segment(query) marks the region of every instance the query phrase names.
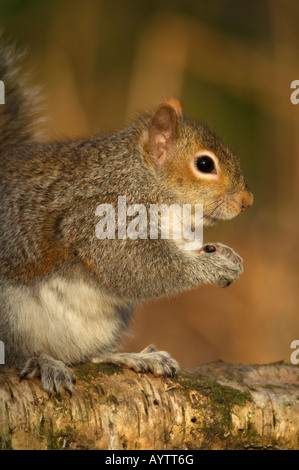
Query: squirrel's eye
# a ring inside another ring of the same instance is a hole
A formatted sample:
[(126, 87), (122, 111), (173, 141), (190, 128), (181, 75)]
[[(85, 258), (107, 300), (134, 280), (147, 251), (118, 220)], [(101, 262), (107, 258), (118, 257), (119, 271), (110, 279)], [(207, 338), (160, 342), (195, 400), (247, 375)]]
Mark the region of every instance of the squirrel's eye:
[(196, 159), (196, 166), (199, 171), (203, 173), (210, 173), (215, 172), (215, 168), (214, 161), (208, 156), (202, 156)]

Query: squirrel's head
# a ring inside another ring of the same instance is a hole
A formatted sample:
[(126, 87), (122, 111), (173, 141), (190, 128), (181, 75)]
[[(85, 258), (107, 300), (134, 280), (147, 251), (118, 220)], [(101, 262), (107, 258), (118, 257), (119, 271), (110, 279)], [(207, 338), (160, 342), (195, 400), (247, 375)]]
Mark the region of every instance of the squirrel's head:
[(231, 219), (252, 205), (253, 198), (244, 180), (243, 174), (238, 160), (225, 144), (220, 141), (208, 128), (183, 116), (182, 106), (176, 98), (170, 98), (160, 105), (150, 120), (146, 150), (147, 159), (158, 177), (162, 177), (163, 183), (172, 193), (178, 204), (203, 204), (204, 225), (213, 225), (218, 219)]

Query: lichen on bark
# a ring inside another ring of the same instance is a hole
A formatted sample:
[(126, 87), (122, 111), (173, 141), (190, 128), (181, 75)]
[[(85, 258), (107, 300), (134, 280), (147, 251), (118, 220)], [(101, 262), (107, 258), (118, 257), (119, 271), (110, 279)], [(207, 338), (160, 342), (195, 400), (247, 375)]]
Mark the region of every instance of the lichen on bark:
[(86, 364), (75, 368), (77, 379), (72, 398), (66, 393), (59, 399), (54, 395), (50, 398), (41, 390), (38, 379), (19, 382), (17, 371), (4, 368), (0, 369), (0, 449), (160, 449), (164, 450), (179, 449), (271, 449), (275, 448), (299, 449), (299, 417), (298, 368), (279, 363), (258, 366), (229, 364), (219, 361), (182, 372), (174, 379), (155, 378), (150, 374), (137, 374), (130, 370), (124, 370), (109, 364)]

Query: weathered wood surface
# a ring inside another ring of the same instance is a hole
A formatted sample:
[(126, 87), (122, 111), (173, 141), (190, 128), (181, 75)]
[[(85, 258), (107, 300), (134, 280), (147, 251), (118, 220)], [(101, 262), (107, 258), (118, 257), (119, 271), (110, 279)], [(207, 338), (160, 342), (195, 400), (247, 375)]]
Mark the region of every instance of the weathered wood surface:
[(234, 365), (218, 361), (186, 371), (182, 371), (175, 380), (154, 377), (150, 374), (142, 375), (113, 366), (89, 364), (75, 368), (77, 379), (72, 398), (64, 392), (60, 401), (54, 395), (50, 398), (41, 390), (37, 379), (19, 382), (17, 373), (13, 370), (4, 368), (0, 369), (0, 449), (168, 449), (299, 449), (299, 367), (279, 363), (264, 365)]

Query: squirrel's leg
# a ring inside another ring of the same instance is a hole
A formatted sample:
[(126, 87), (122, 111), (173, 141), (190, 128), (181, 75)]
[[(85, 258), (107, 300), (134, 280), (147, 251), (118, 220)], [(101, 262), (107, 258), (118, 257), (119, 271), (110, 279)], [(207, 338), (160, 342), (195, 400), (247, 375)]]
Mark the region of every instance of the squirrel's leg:
[(179, 369), (178, 363), (165, 351), (159, 351), (152, 345), (150, 345), (139, 353), (118, 353), (104, 354), (98, 357), (92, 359), (92, 363), (110, 363), (133, 369), (136, 372), (151, 372), (156, 376), (162, 375), (168, 377), (172, 377), (176, 375)]
[(72, 393), (72, 386), (75, 381), (75, 376), (74, 372), (61, 361), (57, 360), (46, 355), (41, 354), (33, 357), (27, 360), (21, 372), (20, 380), (27, 378), (32, 378), (39, 375), (41, 379), (41, 388), (47, 392), (51, 396), (53, 389), (59, 397), (62, 387), (71, 395)]

